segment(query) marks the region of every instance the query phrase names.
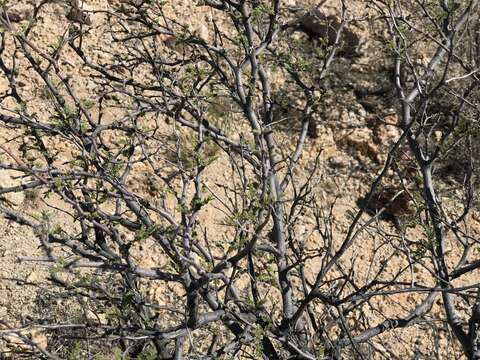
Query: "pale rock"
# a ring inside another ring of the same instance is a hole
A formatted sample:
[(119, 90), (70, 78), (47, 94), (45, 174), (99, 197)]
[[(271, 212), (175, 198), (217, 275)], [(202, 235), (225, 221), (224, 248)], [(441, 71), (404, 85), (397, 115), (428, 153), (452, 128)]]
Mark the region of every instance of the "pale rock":
[(23, 343), (23, 342), (19, 336), (17, 335), (10, 334), (6, 334), (2, 336), (2, 339), (6, 342), (11, 346), (16, 346), (20, 347)]
[(355, 150), (355, 153), (374, 159), (378, 153), (378, 147), (373, 141), (373, 135), (371, 130), (367, 128), (358, 128), (353, 131), (349, 132), (342, 141), (345, 145)]
[(108, 320), (106, 314), (102, 313), (96, 313), (91, 310), (87, 310), (85, 315), (88, 321), (93, 323), (98, 324), (98, 323), (104, 325), (108, 324)]
[(204, 24), (206, 23), (200, 23), (202, 24), (198, 24), (193, 30), (194, 33), (200, 38), (204, 40), (208, 40), (209, 38), (210, 33), (208, 27)]
[(317, 136), (315, 142), (320, 145), (322, 152), (322, 157), (327, 158), (335, 155), (338, 151), (336, 142), (333, 133), (330, 129), (325, 129), (319, 128)]
[(375, 136), (377, 140), (381, 145), (390, 146), (400, 138), (401, 134), (401, 129), (397, 126), (398, 122), (398, 119), (396, 115), (392, 115), (384, 118), (384, 123), (379, 124), (375, 130)]
[(39, 274), (35, 271), (33, 271), (26, 277), (25, 281), (31, 283), (37, 282), (39, 279)]
[[(4, 197), (7, 201), (14, 205), (19, 205), (23, 203), (25, 198), (23, 193), (21, 192), (11, 192), (4, 194), (0, 195), (0, 196)], [(11, 187), (17, 185), (18, 185), (7, 172), (3, 171), (0, 171), (0, 189), (5, 188)]]
[(32, 341), (40, 347), (40, 348), (45, 349), (46, 349), (48, 345), (48, 341), (47, 337), (44, 333), (36, 331), (35, 330), (32, 334)]
[(148, 256), (146, 256), (139, 259), (138, 262), (139, 267), (146, 268), (152, 268), (158, 266), (158, 264), (154, 261), (152, 257)]
[(168, 304), (168, 300), (165, 291), (160, 287), (158, 287), (152, 290), (152, 296), (157, 303), (157, 304), (161, 306), (166, 305)]
[(301, 236), (306, 234), (307, 233), (307, 229), (305, 225), (301, 224), (302, 225), (298, 225), (296, 229), (296, 234)]
[(361, 106), (359, 106), (356, 110), (355, 108), (358, 117), (363, 119), (367, 117), (367, 113), (365, 109)]

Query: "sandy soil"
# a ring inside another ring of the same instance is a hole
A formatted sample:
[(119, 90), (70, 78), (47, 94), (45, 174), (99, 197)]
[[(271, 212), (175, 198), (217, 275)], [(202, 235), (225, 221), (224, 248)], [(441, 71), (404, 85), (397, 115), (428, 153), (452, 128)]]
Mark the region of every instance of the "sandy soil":
[[(309, 140), (301, 166), (309, 167), (320, 150), (322, 165), (316, 197), (329, 203), (336, 199), (336, 205), (333, 212), (334, 238), (340, 243), (350, 224), (349, 212), (356, 208), (355, 202), (368, 190), (366, 185), (385, 159), (385, 150), (400, 135), (394, 126), (372, 125), (371, 119), (378, 115), (387, 122), (396, 122), (390, 104), (382, 104), (379, 114), (370, 114), (360, 102), (353, 90), (327, 96), (319, 115), (318, 138)], [(50, 265), (26, 261), (19, 262), (18, 258), (41, 256), (36, 237), (32, 232), (4, 219), (0, 219), (0, 319), (18, 324), (38, 309), (38, 298), (44, 290), (32, 285), (43, 284), (50, 271)], [(422, 322), (408, 329), (384, 334), (374, 341), (375, 346), (387, 356), (412, 359), (428, 359), (437, 345), (436, 355), (441, 359), (459, 358), (460, 350), (441, 321), (444, 317), (439, 300), (428, 318), (440, 323), (437, 328)], [(363, 56), (353, 62), (342, 60), (334, 66), (339, 73), (345, 66), (353, 68), (356, 89), (368, 89), (384, 81), (386, 64), (379, 61), (371, 62), (378, 51), (377, 44), (364, 39), (373, 30), (360, 21), (354, 29), (362, 39)], [(370, 232), (363, 234), (357, 244), (350, 249), (349, 261), (355, 262), (356, 278), (360, 284), (370, 277), (393, 250), (380, 236)], [(418, 302), (420, 295), (402, 294), (380, 299), (374, 299), (366, 311), (356, 318), (368, 318), (369, 324), (375, 324), (390, 316), (400, 316)], [(49, 15), (37, 29), (40, 45), (45, 46), (54, 41), (68, 23), (65, 17), (66, 8), (59, 4), (51, 5)], [(80, 67), (78, 58), (67, 52), (64, 57), (69, 60), (61, 66), (74, 80), (74, 85), (79, 94), (94, 101), (98, 88), (89, 78), (89, 73)], [(192, 5), (192, 0), (176, 1), (170, 12), (208, 38), (209, 32), (202, 21), (209, 13)], [(229, 229), (220, 225), (222, 214), (214, 205), (201, 212), (200, 221), (204, 223), (209, 239), (227, 238)], [(39, 91), (37, 80), (25, 72), (22, 92), (31, 93), (29, 106), (34, 107), (41, 116), (49, 116), (49, 104)], [(206, 183), (214, 192), (221, 190), (216, 184), (228, 182), (229, 164), (226, 158), (220, 158), (206, 172)], [(16, 208), (29, 213), (47, 209), (39, 193), (16, 194), (9, 198)], [(157, 255), (155, 245), (147, 242), (139, 250), (138, 262), (143, 266), (163, 266), (166, 261)], [(181, 290), (153, 286), (148, 292), (149, 296), (160, 305), (175, 302), (181, 294)], [(94, 54), (96, 47), (108, 46), (102, 36), (102, 13), (95, 13), (90, 16), (94, 29), (89, 38)], [(305, 217), (297, 232), (304, 235), (308, 247), (315, 249), (320, 246), (318, 236), (311, 231), (315, 225), (313, 219)], [(89, 0), (84, 3), (85, 10), (99, 10), (118, 4), (122, 0)], [(133, 185), (138, 191), (147, 192), (146, 179), (148, 175), (145, 169), (139, 168)], [(0, 170), (0, 186), (5, 187), (20, 182), (12, 171)], [(416, 267), (404, 277), (406, 281), (415, 280), (428, 283), (428, 273)], [(466, 223), (471, 235), (479, 235), (480, 224), (473, 214)], [(313, 261), (306, 263), (307, 275), (312, 281), (320, 264)], [(71, 155), (71, 149), (58, 143), (59, 163)], [(405, 265), (405, 257), (398, 255), (388, 259), (393, 269)], [(365, 1), (352, 1), (350, 5), (353, 14), (365, 11)], [(412, 239), (423, 238), (422, 228), (409, 229), (408, 237)], [(311, 6), (315, 1), (289, 0), (291, 6)], [(53, 223), (62, 226), (70, 226), (66, 217), (57, 215)], [(471, 278), (464, 278), (455, 285), (468, 285), (477, 280), (478, 272)], [(13, 135), (14, 129), (0, 134), (0, 143)], [(381, 222), (380, 226), (386, 231), (395, 231), (389, 222)], [(291, 147), (287, 133), (278, 137)], [(0, 78), (0, 93), (8, 84)], [(325, 5), (335, 7), (337, 1), (331, 0)], [(113, 112), (107, 115), (113, 119), (117, 115)], [(54, 198), (46, 201), (50, 204), (56, 202)], [(318, 304), (317, 312), (325, 310)], [(350, 326), (355, 329), (356, 324), (352, 322)], [(6, 109), (11, 104), (2, 104)], [(452, 258), (459, 258), (460, 252)], [(38, 341), (48, 341), (40, 337)]]

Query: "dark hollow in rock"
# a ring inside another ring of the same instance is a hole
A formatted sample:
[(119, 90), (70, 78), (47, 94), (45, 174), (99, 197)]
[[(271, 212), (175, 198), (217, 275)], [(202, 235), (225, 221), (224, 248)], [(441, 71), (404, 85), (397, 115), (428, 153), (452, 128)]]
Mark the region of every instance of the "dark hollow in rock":
[(311, 119), (308, 125), (307, 135), (311, 138), (313, 139), (318, 138), (319, 134), (318, 126), (317, 122), (313, 119)]
[(31, 16), (31, 12), (30, 8), (26, 7), (15, 7), (2, 11), (0, 11), (0, 17), (6, 20), (8, 18), (9, 21), (13, 23), (17, 23), (26, 20)]
[[(333, 15), (327, 15), (316, 9), (314, 9), (309, 11), (297, 19), (293, 24), (293, 26), (296, 30), (304, 32), (312, 40), (324, 39), (329, 47), (335, 44), (337, 33), (341, 26), (340, 17)], [(356, 56), (356, 51), (359, 44), (359, 37), (347, 26), (343, 26), (340, 42), (340, 46), (338, 52), (338, 56), (351, 57)]]
[(394, 197), (402, 190), (393, 188), (386, 188), (374, 193), (369, 201), (367, 203), (365, 197), (359, 198), (357, 201), (357, 205), (370, 215), (373, 216), (377, 215), (382, 209), (384, 209), (379, 218), (386, 221), (392, 222), (395, 226), (399, 227), (400, 223), (399, 220), (403, 217), (412, 213), (411, 201), (412, 200), (409, 194), (405, 191), (401, 192), (398, 196)]
[(469, 155), (465, 154), (465, 159), (460, 160), (456, 158), (454, 159), (447, 159), (444, 164), (440, 164), (436, 172), (443, 180), (449, 184), (453, 184), (456, 182), (461, 184), (472, 176), (472, 171), (473, 169), (467, 160), (468, 156)]

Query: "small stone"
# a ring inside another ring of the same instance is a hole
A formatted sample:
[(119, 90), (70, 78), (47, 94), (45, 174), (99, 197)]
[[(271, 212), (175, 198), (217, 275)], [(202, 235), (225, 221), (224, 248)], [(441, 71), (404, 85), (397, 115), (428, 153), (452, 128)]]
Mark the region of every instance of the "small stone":
[(347, 158), (340, 156), (333, 156), (328, 159), (328, 160), (331, 167), (339, 169), (347, 167), (349, 164), (349, 162)]

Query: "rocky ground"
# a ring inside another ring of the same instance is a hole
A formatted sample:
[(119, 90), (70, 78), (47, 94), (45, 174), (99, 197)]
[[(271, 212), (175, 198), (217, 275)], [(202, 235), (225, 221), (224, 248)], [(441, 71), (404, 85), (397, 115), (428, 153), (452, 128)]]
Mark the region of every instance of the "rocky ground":
[[(346, 231), (351, 220), (349, 215), (365, 194), (374, 175), (381, 169), (388, 150), (400, 136), (395, 99), (392, 89), (392, 64), (384, 55), (378, 27), (365, 20), (368, 10), (364, 0), (348, 1), (349, 12), (355, 17), (349, 28), (359, 53), (354, 56), (345, 54), (336, 61), (332, 68), (333, 78), (316, 117), (316, 125), (311, 134), (302, 162), (305, 167), (311, 166), (319, 152), (322, 166), (319, 172), (317, 197), (329, 204), (335, 201), (333, 213), (334, 233), (339, 241)], [(0, 222), (0, 317), (5, 323), (0, 335), (7, 329), (6, 322), (19, 324), (42, 306), (42, 287), (50, 269), (48, 265), (30, 261), (26, 258), (42, 256), (35, 236), (32, 232), (2, 218)], [(384, 334), (375, 340), (374, 345), (387, 358), (430, 359), (433, 353), (439, 359), (460, 358), (459, 350), (442, 321), (441, 303), (437, 302), (428, 318), (439, 323), (438, 328), (422, 322), (408, 329)], [(352, 262), (357, 260), (358, 278), (368, 278), (373, 267), (382, 261), (382, 238), (366, 233), (360, 242), (350, 250)], [(69, 8), (60, 3), (51, 6), (51, 12), (36, 30), (40, 43), (47, 46), (64, 30), (69, 21), (68, 16), (84, 16), (67, 13)], [(407, 294), (373, 301), (370, 314), (363, 314), (372, 322), (403, 313), (418, 301), (418, 295)], [(210, 13), (196, 7), (188, 0), (179, 0), (171, 4), (171, 13), (207, 39), (212, 33), (202, 19)], [(93, 46), (102, 46), (102, 13), (97, 11), (117, 5), (123, 0), (86, 0), (82, 6), (90, 18), (81, 20), (94, 29), (90, 38)], [(94, 100), (97, 89), (74, 55), (70, 54), (62, 65), (71, 76), (80, 95)], [(28, 192), (9, 195), (7, 199), (18, 209), (28, 212), (47, 210), (41, 193)], [(24, 93), (31, 92), (31, 102), (40, 114), (48, 111), (48, 104), (26, 72), (21, 88)], [(31, 0), (11, 5), (8, 15), (14, 26), (19, 27), (31, 16)], [(225, 182), (229, 169), (228, 160), (219, 158), (211, 169), (207, 169), (208, 184), (214, 188), (216, 183)], [(201, 213), (201, 221), (205, 222), (211, 238), (222, 238), (220, 232), (225, 231), (218, 223), (219, 214), (213, 207)], [(149, 290), (149, 296), (160, 305), (175, 301), (178, 289), (154, 287)], [(150, 250), (155, 248), (147, 242), (140, 250), (138, 260), (142, 266), (161, 265), (165, 259), (160, 259)], [(8, 170), (0, 170), (0, 187), (12, 186), (20, 181), (16, 173)], [(472, 236), (480, 233), (480, 218), (475, 211), (465, 222)], [(299, 232), (305, 234), (311, 247), (315, 247), (315, 237), (310, 232), (314, 225), (312, 219), (306, 219)], [(136, 181), (138, 190), (148, 194), (148, 174), (139, 171)], [(292, 8), (312, 7), (317, 2), (305, 0), (288, 0), (286, 5)], [(394, 217), (408, 212), (408, 199), (389, 210)], [(411, 277), (428, 282), (428, 274), (421, 269), (412, 269)], [(332, 0), (323, 5), (328, 13), (338, 12), (338, 3)], [(47, 346), (49, 339), (38, 331), (32, 334), (34, 340)], [(58, 144), (59, 161), (69, 157), (69, 149)], [(387, 232), (395, 231), (392, 221), (381, 221), (379, 226)], [(412, 228), (407, 236), (412, 239), (423, 237), (422, 229)], [(12, 137), (14, 129), (0, 134), (0, 144)], [(398, 263), (398, 267), (403, 266), (403, 259), (399, 256), (390, 258), (391, 264)], [(311, 262), (306, 267), (313, 277), (318, 264)], [(60, 215), (54, 222), (61, 226), (71, 226)], [(391, 171), (389, 181), (393, 186), (399, 183)], [(0, 92), (4, 91), (8, 83), (0, 78)], [(475, 278), (462, 279), (464, 285), (476, 282)], [(281, 137), (288, 144), (287, 129)], [(9, 105), (4, 103), (0, 111), (6, 111)]]

